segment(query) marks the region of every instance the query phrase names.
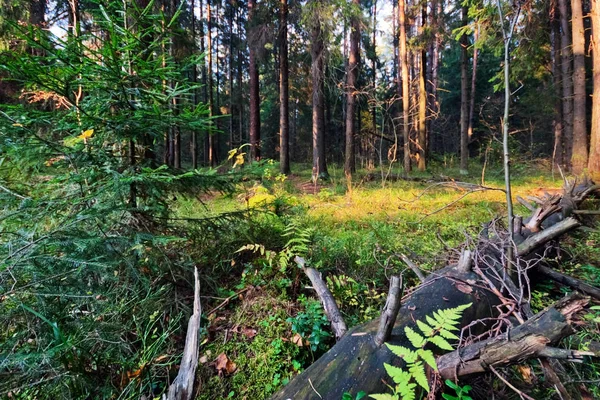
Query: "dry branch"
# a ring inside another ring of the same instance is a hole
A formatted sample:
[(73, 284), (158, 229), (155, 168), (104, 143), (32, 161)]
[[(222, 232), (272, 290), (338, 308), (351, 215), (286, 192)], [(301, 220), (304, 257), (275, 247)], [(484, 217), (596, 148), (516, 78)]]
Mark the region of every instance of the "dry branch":
[(200, 287), (197, 268), (194, 269), (194, 302), (193, 313), (189, 321), (183, 355), (178, 375), (170, 386), (167, 395), (163, 395), (163, 400), (190, 400), (192, 397), (196, 370), (198, 363), (199, 339), (198, 334), (200, 326), (201, 314), (200, 291)]
[(317, 270), (306, 266), (306, 262), (302, 257), (296, 256), (295, 259), (296, 263), (301, 267), (311, 282), (313, 287), (317, 294), (324, 308), (325, 313), (329, 320), (333, 331), (337, 341), (347, 332), (347, 327), (333, 296), (327, 287), (320, 274)]
[(537, 267), (539, 272), (557, 282), (568, 286), (583, 293), (593, 297), (600, 300), (600, 289), (590, 285), (578, 279), (565, 275), (554, 270), (550, 268), (541, 265)]
[(379, 347), (387, 340), (391, 334), (401, 303), (400, 299), (401, 295), (402, 285), (400, 277), (396, 276), (392, 276), (390, 280), (390, 287), (387, 299), (381, 315), (379, 329), (375, 337), (375, 342)]

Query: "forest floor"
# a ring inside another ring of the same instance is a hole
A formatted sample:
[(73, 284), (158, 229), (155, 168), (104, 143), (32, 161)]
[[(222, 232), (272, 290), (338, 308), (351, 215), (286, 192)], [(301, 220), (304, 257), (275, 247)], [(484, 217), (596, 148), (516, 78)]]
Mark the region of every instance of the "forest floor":
[[(331, 180), (314, 185), (310, 181), (310, 167), (301, 165), (293, 165), (294, 174), (286, 178), (269, 169), (261, 182), (244, 182), (236, 195), (212, 194), (201, 199), (187, 198), (176, 199), (175, 214), (184, 219), (254, 210), (251, 232), (242, 229), (230, 245), (239, 247), (238, 251), (222, 252), (222, 276), (207, 283), (214, 296), (203, 300), (208, 319), (203, 322), (206, 335), (201, 350), (199, 399), (229, 398), (250, 399), (265, 399), (329, 348), (332, 342), (327, 321), (305, 278), (289, 259), (296, 253), (306, 257), (310, 264), (323, 272), (347, 322), (351, 326), (378, 316), (385, 299), (386, 277), (407, 269), (397, 255), (403, 252), (425, 271), (432, 271), (459, 255), (454, 249), (476, 236), (486, 222), (505, 215), (505, 193), (499, 190), (504, 187), (501, 168), (488, 168), (484, 183), (486, 189), (457, 183), (451, 177), (477, 185), (482, 183), (480, 165), (464, 178), (457, 170), (441, 165), (426, 174), (415, 172), (410, 177), (421, 177), (424, 181), (365, 179), (370, 171), (359, 171), (355, 176), (353, 188), (348, 189), (342, 169), (330, 167)], [(561, 263), (564, 270), (593, 284), (600, 285), (597, 269), (600, 265), (600, 234), (596, 231), (576, 234), (565, 240), (568, 251)], [(542, 167), (529, 165), (515, 170), (513, 180), (513, 196), (542, 195), (545, 191), (552, 192), (562, 186), (562, 179)], [(539, 365), (531, 363), (509, 371), (513, 383), (527, 392), (536, 391), (538, 398), (552, 398), (552, 390), (539, 385)], [(539, 282), (532, 294), (532, 307), (539, 310), (566, 291), (549, 282)], [(598, 315), (589, 315), (590, 325), (579, 334), (579, 341), (585, 345), (587, 338), (598, 339)], [(595, 378), (597, 367), (589, 365), (568, 371), (580, 380)], [(411, 271), (403, 272), (405, 289), (417, 283)], [(473, 389), (483, 395), (494, 382), (481, 383)], [(513, 392), (496, 387), (499, 398), (511, 398)], [(527, 215), (527, 210), (517, 203), (516, 214)]]

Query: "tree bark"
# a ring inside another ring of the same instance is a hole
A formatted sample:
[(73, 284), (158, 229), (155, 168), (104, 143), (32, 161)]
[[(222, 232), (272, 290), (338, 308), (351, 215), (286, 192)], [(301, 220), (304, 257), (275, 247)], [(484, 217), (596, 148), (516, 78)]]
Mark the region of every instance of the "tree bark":
[(280, 63), (279, 63), (280, 105), (280, 172), (283, 174), (288, 174), (292, 171), (290, 169), (289, 148), (289, 90), (288, 75), (289, 71), (288, 58), (288, 29), (287, 25), (288, 7), (288, 0), (280, 0), (279, 21), (280, 24), (279, 29)]
[(359, 66), (359, 51), (360, 29), (360, 0), (352, 0), (350, 27), (350, 48), (346, 73), (347, 77), (346, 90), (346, 112), (345, 135), (346, 142), (345, 145), (345, 155), (344, 172), (349, 179), (355, 171), (355, 156), (354, 152), (356, 135), (354, 121), (355, 116), (356, 88)]
[(561, 34), (561, 64), (562, 86), (563, 133), (564, 153), (564, 164), (563, 166), (565, 170), (570, 170), (571, 166), (570, 164), (573, 146), (573, 104), (572, 100), (573, 96), (572, 65), (571, 40), (567, 0), (558, 0), (560, 16)]
[(261, 155), (260, 142), (260, 109), (259, 86), (259, 75), (256, 52), (256, 39), (255, 35), (256, 29), (255, 27), (256, 23), (255, 16), (257, 4), (255, 0), (248, 0), (248, 28), (249, 54), (249, 64), (250, 118), (250, 122), (249, 133), (251, 149), (251, 159), (256, 161), (260, 160)]
[(588, 162), (588, 145), (586, 119), (586, 87), (585, 64), (585, 39), (582, 4), (582, 0), (571, 0), (572, 19), (573, 67), (573, 146), (571, 162), (573, 173), (578, 174), (582, 173), (587, 166)]
[(470, 98), (469, 108), (468, 127), (468, 142), (470, 143), (473, 139), (473, 129), (474, 119), (475, 99), (476, 87), (477, 69), (478, 53), (477, 42), (479, 37), (479, 33), (480, 27), (478, 23), (474, 33), (473, 55), (472, 62), (472, 73), (471, 77)]
[(402, 93), (402, 97), (403, 119), (402, 117), (403, 135), (404, 167), (405, 173), (411, 172), (410, 145), (410, 123), (409, 116), (410, 102), (409, 87), (410, 83), (409, 78), (409, 72), (407, 46), (406, 19), (405, 2), (407, 0), (398, 0), (398, 15), (400, 58), (399, 63), (401, 67)]
[[(322, 30), (319, 18), (316, 16), (312, 18), (311, 37), (311, 65), (312, 87), (312, 130), (313, 152), (313, 159), (312, 178), (315, 182), (320, 178), (327, 179), (328, 175), (325, 158), (324, 139), (324, 56), (324, 47)], [(311, 0), (315, 2), (314, 12), (321, 13), (322, 0)]]
[[(426, 129), (427, 107), (426, 76), (426, 64), (427, 60), (425, 43), (419, 53), (419, 113), (418, 136), (417, 144), (418, 156), (418, 169), (423, 172), (426, 168), (426, 163), (427, 133)], [(424, 34), (427, 17), (426, 9), (427, 5), (424, 1), (421, 5), (421, 20), (419, 28), (421, 37)]]
[[(206, 51), (207, 53), (207, 66), (208, 100), (209, 117), (211, 118), (215, 115), (214, 108), (213, 88), (212, 49), (212, 29), (211, 0), (207, 0), (206, 16), (207, 22), (207, 47)], [(212, 120), (209, 128), (207, 138), (207, 145), (208, 165), (212, 166), (216, 166), (215, 141), (215, 134)]]
[(554, 145), (552, 163), (552, 171), (555, 165), (564, 166), (563, 123), (561, 93), (562, 90), (561, 83), (562, 78), (560, 56), (560, 22), (558, 17), (557, 0), (552, 0), (550, 9), (551, 31), (551, 55), (553, 82), (554, 106), (554, 116), (553, 120), (554, 136)]
[[(460, 43), (461, 51), (460, 55), (461, 69), (461, 97), (460, 120), (460, 169), (462, 174), (468, 174), (468, 160), (469, 156), (468, 149), (468, 144), (469, 140), (468, 131), (469, 96), (468, 89), (468, 64), (467, 66), (468, 57), (467, 53), (468, 41), (467, 35), (463, 34), (460, 38)], [(462, 8), (462, 26), (466, 27), (468, 22), (467, 18), (468, 8), (464, 6)]]
[(600, 4), (600, 0), (591, 0), (592, 7), (591, 11), (592, 29), (593, 50), (592, 54), (593, 58), (593, 85), (592, 108), (592, 116), (590, 146), (590, 155), (588, 165), (588, 172), (593, 179), (600, 179)]

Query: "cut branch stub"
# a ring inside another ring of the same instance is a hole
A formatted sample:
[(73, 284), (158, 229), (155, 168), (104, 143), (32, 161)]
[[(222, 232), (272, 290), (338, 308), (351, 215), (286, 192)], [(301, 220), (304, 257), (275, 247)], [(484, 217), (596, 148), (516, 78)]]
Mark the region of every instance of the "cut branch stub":
[(402, 285), (400, 277), (396, 276), (392, 276), (390, 280), (390, 287), (387, 299), (380, 318), (380, 323), (378, 331), (375, 337), (375, 342), (377, 346), (381, 346), (384, 342), (388, 340), (391, 334), (401, 303), (400, 299), (401, 295)]

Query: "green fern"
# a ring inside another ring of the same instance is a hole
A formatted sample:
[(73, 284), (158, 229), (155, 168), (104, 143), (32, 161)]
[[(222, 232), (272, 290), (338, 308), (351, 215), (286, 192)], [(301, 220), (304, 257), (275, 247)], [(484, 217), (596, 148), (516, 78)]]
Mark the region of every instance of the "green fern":
[(290, 237), (282, 250), (278, 252), (266, 249), (264, 245), (260, 244), (248, 244), (241, 247), (236, 252), (250, 251), (255, 254), (259, 254), (267, 260), (269, 267), (276, 263), (282, 273), (285, 273), (293, 257), (298, 256), (305, 257), (310, 251), (310, 247), (314, 232), (314, 228), (302, 228), (292, 221), (284, 230), (283, 237)]
[(442, 350), (454, 350), (448, 340), (457, 340), (458, 336), (451, 332), (459, 330), (457, 326), (464, 310), (470, 307), (472, 303), (452, 308), (433, 312), (432, 316), (425, 316), (427, 323), (419, 320), (415, 321), (420, 332), (408, 326), (404, 328), (406, 336), (414, 350), (403, 346), (386, 344), (393, 354), (403, 359), (407, 370), (384, 363), (384, 367), (396, 386), (392, 388), (394, 394), (374, 394), (369, 396), (376, 400), (414, 400), (416, 396), (416, 389), (418, 385), (428, 393), (430, 390), (425, 369), (425, 364), (437, 371), (437, 367), (434, 354), (431, 350), (425, 349), (426, 345), (430, 343)]

